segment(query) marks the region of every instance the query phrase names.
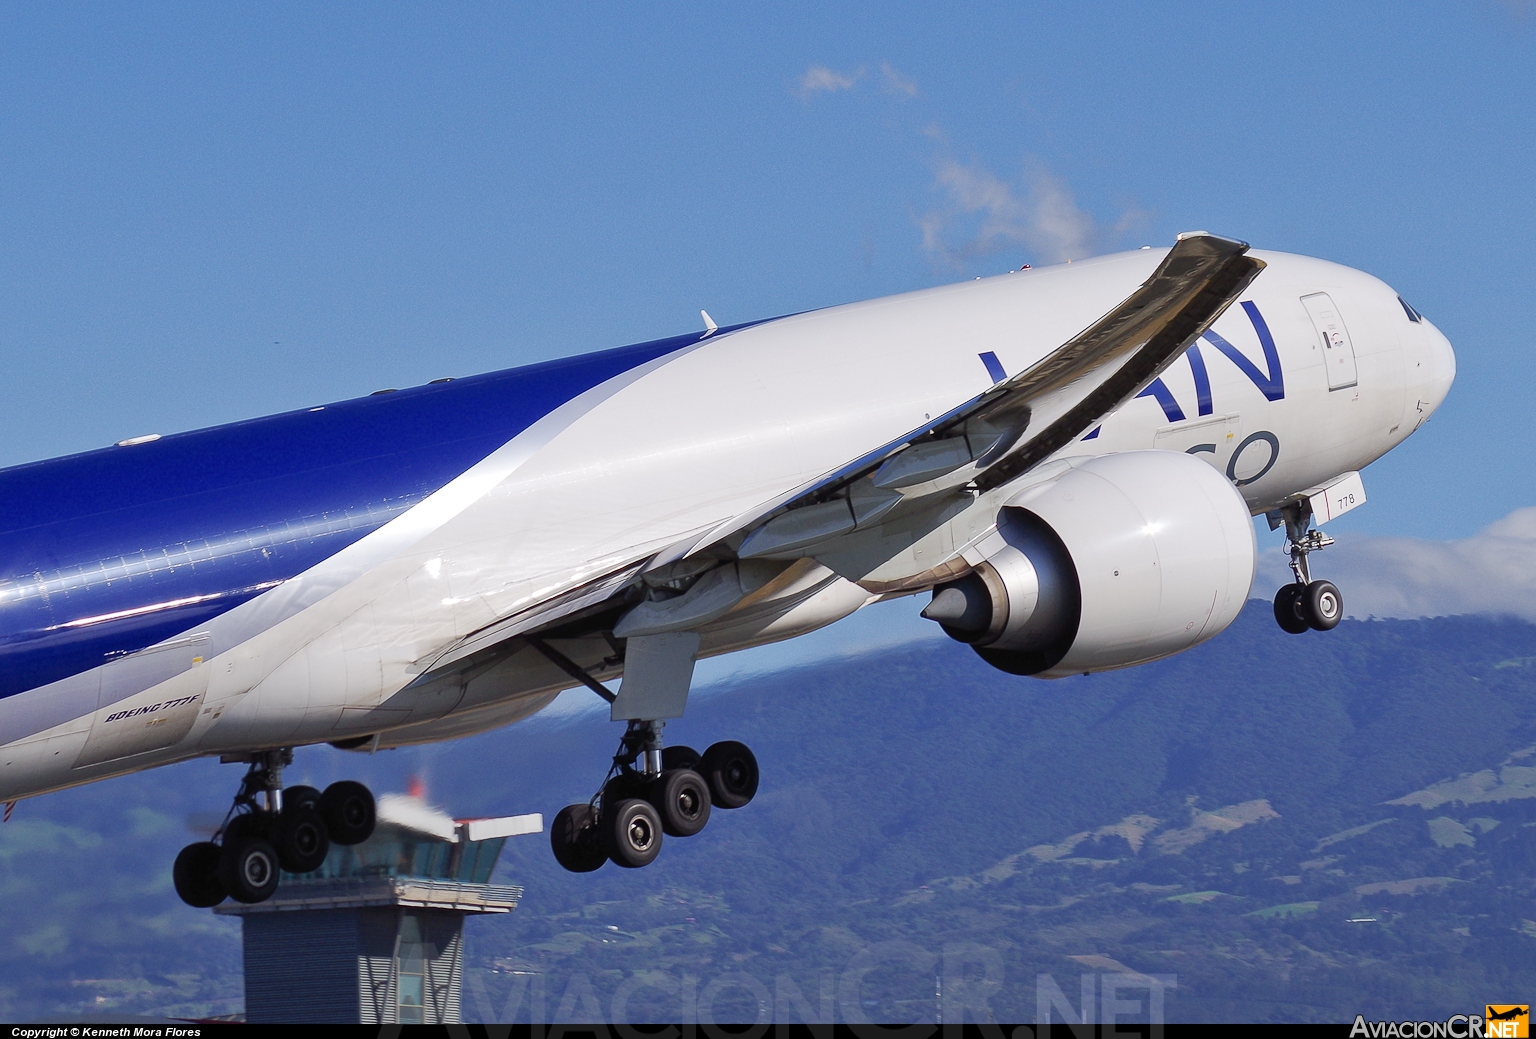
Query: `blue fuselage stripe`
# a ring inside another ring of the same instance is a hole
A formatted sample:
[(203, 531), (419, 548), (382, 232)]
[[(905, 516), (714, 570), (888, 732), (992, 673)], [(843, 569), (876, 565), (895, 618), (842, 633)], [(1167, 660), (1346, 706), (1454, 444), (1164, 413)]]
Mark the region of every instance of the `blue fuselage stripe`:
[(0, 699), (89, 669), (198, 625), (323, 561), (424, 499), (562, 404), (617, 375), (699, 341), (690, 335), (380, 395), (0, 470)]

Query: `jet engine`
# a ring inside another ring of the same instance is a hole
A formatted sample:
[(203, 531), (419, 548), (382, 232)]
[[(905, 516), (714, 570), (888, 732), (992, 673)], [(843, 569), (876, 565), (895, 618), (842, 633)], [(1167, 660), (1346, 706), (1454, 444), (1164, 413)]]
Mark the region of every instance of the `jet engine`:
[(1225, 629), (1241, 610), (1253, 582), (1256, 544), (1250, 514), (1237, 489), (1215, 468), (1191, 455), (1165, 451), (1137, 451), (1104, 455), (1082, 462), (1059, 477), (1024, 489), (1000, 510), (996, 531), (977, 546), (984, 559), (962, 578), (936, 587), (923, 616), (938, 622), (952, 638), (971, 644), (985, 661), (1007, 672), (1048, 678), (1125, 667), (1161, 658), (1191, 647)]

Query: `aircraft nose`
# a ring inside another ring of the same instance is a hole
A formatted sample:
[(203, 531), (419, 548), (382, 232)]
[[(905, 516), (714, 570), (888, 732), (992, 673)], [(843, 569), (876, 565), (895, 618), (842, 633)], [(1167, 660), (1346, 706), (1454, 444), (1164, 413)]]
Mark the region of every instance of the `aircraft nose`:
[(1408, 436), (1424, 424), (1447, 396), (1456, 375), (1456, 361), (1454, 351), (1447, 337), (1428, 321), (1415, 313), (1416, 319), (1402, 340), (1402, 355), (1405, 371), (1404, 425), (1400, 437)]
[(1420, 398), (1423, 402), (1425, 413), (1433, 412), (1445, 399), (1454, 381), (1456, 370), (1455, 353), (1447, 337), (1425, 319), (1423, 323), (1423, 344), (1420, 351), (1418, 378), (1420, 385)]

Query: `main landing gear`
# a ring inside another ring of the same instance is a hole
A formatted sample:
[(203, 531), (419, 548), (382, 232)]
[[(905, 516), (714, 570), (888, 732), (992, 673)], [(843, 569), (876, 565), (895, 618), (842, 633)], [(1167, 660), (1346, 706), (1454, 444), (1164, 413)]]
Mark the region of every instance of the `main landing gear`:
[(250, 765), (216, 840), (190, 844), (178, 854), (173, 869), (174, 888), (185, 903), (198, 908), (214, 907), (227, 897), (246, 904), (263, 902), (275, 892), (281, 872), (304, 873), (320, 868), (332, 844), (358, 845), (372, 834), (375, 823), (375, 800), (365, 785), (350, 781), (333, 782), (324, 792), (305, 786), (282, 787), (282, 769), (292, 762), (292, 751), (286, 749), (262, 752), (243, 759)]
[(590, 802), (569, 805), (556, 815), (549, 834), (556, 861), (571, 872), (592, 872), (610, 860), (622, 868), (639, 868), (656, 860), (664, 836), (687, 837), (699, 833), (708, 822), (713, 808), (730, 809), (746, 806), (756, 794), (760, 775), (755, 757), (746, 745), (732, 740), (712, 744), (702, 755), (686, 746), (662, 747), (660, 721), (630, 721), (605, 784)]
[[(1306, 499), (1286, 506), (1280, 510), (1280, 520), (1284, 523), (1290, 550), (1290, 565), (1296, 581), (1282, 587), (1275, 596), (1274, 613), (1278, 625), (1288, 633), (1300, 634), (1310, 630), (1326, 631), (1336, 627), (1342, 618), (1342, 596), (1337, 587), (1328, 581), (1312, 579), (1308, 559), (1309, 552), (1321, 550), (1335, 542), (1320, 529), (1308, 529), (1313, 518)], [(1272, 529), (1280, 524), (1271, 513)]]

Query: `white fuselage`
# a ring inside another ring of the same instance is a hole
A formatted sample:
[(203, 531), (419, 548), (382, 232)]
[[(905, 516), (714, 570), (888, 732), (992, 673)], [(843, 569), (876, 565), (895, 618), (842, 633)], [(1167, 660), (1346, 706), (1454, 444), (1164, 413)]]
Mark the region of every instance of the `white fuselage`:
[[(165, 662), (149, 687), (113, 686), (137, 680), (121, 660), (62, 681), (97, 684), (99, 706), (31, 731), (17, 721), (0, 751), (0, 801), (191, 757), (376, 735), (383, 746), (458, 736), (529, 716), (573, 682), (534, 653), (517, 653), (473, 674), (412, 686), (444, 648), (529, 606), (729, 521), (949, 411), (994, 383), (984, 353), (1012, 376), (1048, 354), (1125, 298), (1149, 275), (1165, 251), (1142, 250), (812, 312), (716, 335), (597, 386), (549, 414), (402, 515), (306, 571), (152, 650)], [(1392, 289), (1364, 273), (1313, 258), (1257, 252), (1268, 267), (1198, 344), (1199, 358), (1178, 358), (1152, 387), (1060, 453), (1065, 456), (1148, 449), (1192, 451), (1232, 479), (1255, 515), (1277, 507), (1293, 494), (1370, 463), (1412, 433), (1442, 401), (1455, 372), (1448, 341), (1429, 322), (1412, 320)], [(806, 559), (770, 585), (762, 596), (703, 632), (705, 655), (788, 637), (842, 618), (880, 595)], [(78, 691), (38, 689), (0, 700), (0, 710), (21, 718), (29, 703)], [(1319, 319), (1343, 326), (1344, 341), (1323, 342)], [(1272, 337), (1277, 370), (1266, 355), (1254, 310)]]

